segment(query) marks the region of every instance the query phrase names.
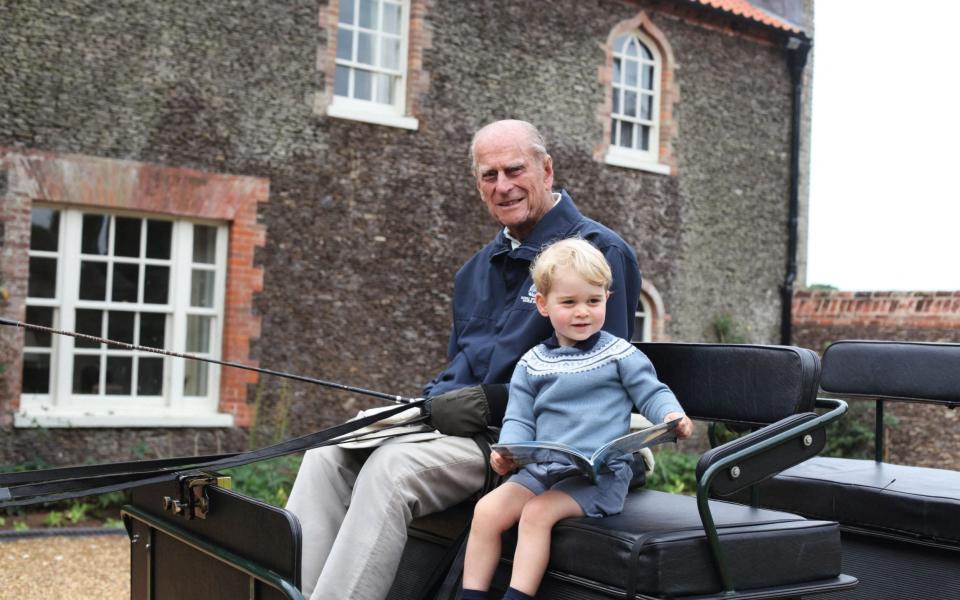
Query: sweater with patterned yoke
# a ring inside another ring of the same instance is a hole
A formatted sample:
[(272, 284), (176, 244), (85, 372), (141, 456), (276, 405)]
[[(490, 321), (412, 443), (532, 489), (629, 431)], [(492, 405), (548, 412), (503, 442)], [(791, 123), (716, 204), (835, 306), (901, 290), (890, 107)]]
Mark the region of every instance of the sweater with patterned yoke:
[(660, 423), (669, 412), (684, 412), (671, 390), (657, 379), (654, 367), (646, 356), (627, 341), (601, 330), (589, 338), (571, 347), (559, 346), (555, 336), (529, 350), (516, 365), (509, 387), (509, 399), (499, 441), (505, 443), (536, 441), (560, 442), (574, 448), (588, 456), (605, 443), (628, 433), (631, 408), (635, 408), (651, 422)]

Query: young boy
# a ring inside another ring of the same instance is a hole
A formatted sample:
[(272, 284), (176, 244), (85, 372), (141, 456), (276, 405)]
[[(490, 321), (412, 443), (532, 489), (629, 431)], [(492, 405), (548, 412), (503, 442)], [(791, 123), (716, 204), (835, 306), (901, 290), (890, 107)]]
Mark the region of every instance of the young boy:
[[(535, 299), (539, 312), (550, 319), (556, 335), (527, 352), (518, 363), (510, 383), (510, 394), (499, 442), (504, 443), (536, 440), (562, 442), (589, 455), (605, 443), (628, 432), (632, 405), (654, 422), (683, 417), (676, 430), (679, 438), (688, 438), (694, 428), (670, 390), (656, 379), (654, 368), (647, 358), (628, 342), (601, 330), (611, 283), (611, 269), (602, 254), (585, 239), (566, 239), (550, 245), (538, 256), (531, 269), (537, 291)], [(501, 533), (520, 522), (510, 587), (503, 599), (524, 600), (534, 597), (548, 564), (552, 526), (563, 518), (612, 515), (622, 511), (632, 473), (629, 456), (612, 461), (594, 484), (575, 468), (558, 463), (527, 464), (504, 484), (481, 499), (476, 506), (466, 552), (462, 600), (484, 600), (501, 554)], [(491, 467), (502, 476), (515, 466), (495, 452), (490, 456)]]

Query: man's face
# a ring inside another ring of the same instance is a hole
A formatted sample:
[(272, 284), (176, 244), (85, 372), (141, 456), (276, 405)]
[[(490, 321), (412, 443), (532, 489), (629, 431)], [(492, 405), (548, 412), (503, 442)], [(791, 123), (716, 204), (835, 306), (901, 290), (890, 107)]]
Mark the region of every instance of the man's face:
[(477, 167), (477, 186), (481, 196), (491, 215), (497, 222), (508, 228), (511, 234), (522, 241), (553, 204), (551, 189), (553, 179), (552, 160), (548, 155), (541, 161), (535, 156), (524, 133), (505, 129), (491, 132), (476, 141), (474, 155)]

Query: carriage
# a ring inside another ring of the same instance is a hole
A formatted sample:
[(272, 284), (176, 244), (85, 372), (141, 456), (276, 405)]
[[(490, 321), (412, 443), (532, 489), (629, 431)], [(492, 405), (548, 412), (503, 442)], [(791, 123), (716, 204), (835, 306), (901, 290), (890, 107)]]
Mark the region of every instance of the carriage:
[[(853, 598), (960, 598), (960, 530), (954, 517), (960, 505), (960, 472), (882, 463), (883, 405), (891, 401), (929, 402), (955, 408), (960, 402), (960, 344), (840, 341), (829, 346), (822, 358), (808, 349), (784, 346), (659, 343), (638, 344), (692, 418), (743, 432), (741, 436), (722, 444), (711, 434), (712, 447), (698, 459), (696, 497), (632, 488), (622, 514), (602, 519), (581, 518), (562, 521), (554, 529), (549, 568), (537, 597), (575, 600), (684, 598), (690, 600), (824, 597)], [(300, 599), (300, 527), (293, 514), (235, 493), (214, 471), (182, 469), (153, 483), (142, 474), (121, 514), (131, 542), (131, 598), (135, 600), (237, 598)], [(470, 501), (443, 512), (416, 519), (410, 525), (404, 554), (388, 597), (392, 600), (457, 597), (464, 538), (472, 510)], [(829, 423), (844, 416), (848, 401), (874, 400), (877, 404), (877, 459), (860, 461), (820, 457)], [(503, 592), (508, 581), (516, 532), (507, 534), (492, 592)]]

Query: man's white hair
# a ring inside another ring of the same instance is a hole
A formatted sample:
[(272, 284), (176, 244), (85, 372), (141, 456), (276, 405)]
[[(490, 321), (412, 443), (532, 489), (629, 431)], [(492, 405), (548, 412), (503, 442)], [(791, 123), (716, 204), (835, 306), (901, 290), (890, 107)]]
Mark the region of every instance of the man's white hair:
[(521, 120), (508, 119), (493, 122), (486, 125), (477, 131), (474, 135), (471, 142), (469, 150), (469, 157), (473, 171), (476, 173), (478, 166), (476, 161), (475, 150), (478, 139), (492, 128), (501, 126), (505, 124), (510, 124), (518, 127), (526, 133), (526, 141), (530, 150), (536, 159), (541, 162), (547, 155), (546, 144), (542, 135), (536, 127), (529, 122)]

